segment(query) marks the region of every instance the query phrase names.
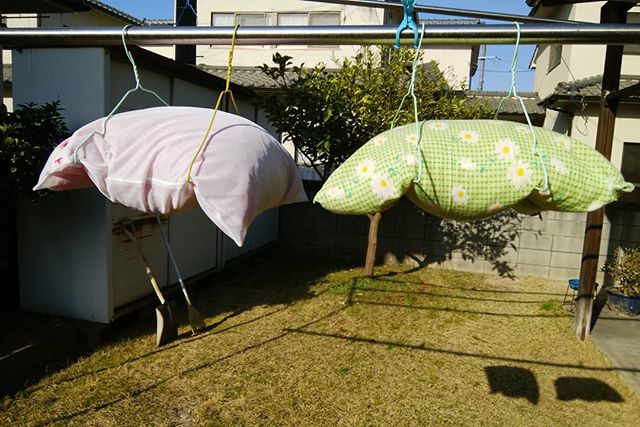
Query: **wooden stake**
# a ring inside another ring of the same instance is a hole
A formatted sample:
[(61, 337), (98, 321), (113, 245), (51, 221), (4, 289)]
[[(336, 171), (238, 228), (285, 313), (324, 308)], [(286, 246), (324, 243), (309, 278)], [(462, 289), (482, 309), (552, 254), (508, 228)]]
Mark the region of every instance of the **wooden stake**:
[(373, 278), (377, 247), (377, 242), (378, 228), (381, 218), (382, 214), (378, 211), (377, 213), (368, 215), (370, 222), (369, 232), (368, 239), (368, 243), (365, 266), (364, 271), (365, 276)]

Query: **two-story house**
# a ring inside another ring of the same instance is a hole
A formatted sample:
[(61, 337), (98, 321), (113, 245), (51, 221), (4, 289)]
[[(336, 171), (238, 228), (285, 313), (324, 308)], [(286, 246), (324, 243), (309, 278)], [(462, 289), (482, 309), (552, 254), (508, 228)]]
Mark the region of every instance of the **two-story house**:
[[(546, 110), (545, 127), (571, 136), (594, 148), (596, 141), (606, 46), (602, 45), (538, 45), (531, 64), (535, 69), (534, 91), (538, 93), (542, 105)], [(611, 160), (621, 170), (627, 181), (640, 185), (640, 104), (637, 99), (627, 99), (620, 103), (617, 114)], [(640, 189), (633, 192), (607, 208), (600, 251), (600, 265), (618, 246), (629, 247), (640, 247), (640, 212), (638, 208), (640, 200)], [(532, 7), (531, 13), (535, 16), (598, 23), (601, 17), (601, 9), (606, 1), (595, 1), (527, 0), (527, 4)], [(566, 258), (568, 271), (579, 268), (584, 232), (585, 214), (557, 214), (568, 226), (553, 234), (554, 243), (569, 237), (574, 241), (573, 247), (564, 246), (560, 248)], [(620, 84), (621, 89), (640, 82), (640, 49), (636, 46), (625, 46), (623, 55)], [(627, 16), (627, 23), (640, 23), (640, 7), (632, 7)]]
[[(223, 2), (211, 0), (198, 0), (197, 5), (197, 25), (202, 26), (270, 26), (367, 25), (392, 25), (390, 17), (384, 9), (350, 6), (335, 4), (297, 0), (240, 0), (233, 2)], [(310, 66), (323, 62), (329, 69), (335, 66), (334, 61), (353, 56), (359, 46), (348, 45), (334, 46), (297, 46), (272, 44), (260, 46), (237, 46), (234, 55), (234, 65), (240, 67), (254, 67), (265, 63), (270, 64), (273, 53), (277, 51), (284, 55), (292, 56), (295, 65), (303, 63)], [(479, 46), (452, 46), (434, 45), (426, 41), (424, 52), (424, 62), (435, 61), (453, 86), (467, 86), (476, 69)], [(205, 46), (197, 47), (197, 63), (212, 66), (225, 66), (227, 61), (228, 46)], [(429, 24), (479, 25), (480, 21), (476, 19), (463, 19), (459, 20), (431, 20)]]

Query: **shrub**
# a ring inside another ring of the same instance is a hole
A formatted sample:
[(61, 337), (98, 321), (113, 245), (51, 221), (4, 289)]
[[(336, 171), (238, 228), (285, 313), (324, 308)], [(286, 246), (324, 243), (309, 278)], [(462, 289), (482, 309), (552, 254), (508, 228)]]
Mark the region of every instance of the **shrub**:
[(640, 248), (619, 248), (616, 252), (613, 262), (607, 263), (603, 269), (610, 276), (614, 283), (614, 287), (620, 292), (628, 296), (633, 296), (640, 297)]
[(60, 102), (56, 101), (38, 106), (32, 103), (21, 105), (12, 113), (7, 113), (5, 109), (0, 114), (0, 193), (25, 192), (31, 193), (31, 189), (36, 183), (40, 172), (53, 148), (67, 136), (67, 129), (60, 111)]

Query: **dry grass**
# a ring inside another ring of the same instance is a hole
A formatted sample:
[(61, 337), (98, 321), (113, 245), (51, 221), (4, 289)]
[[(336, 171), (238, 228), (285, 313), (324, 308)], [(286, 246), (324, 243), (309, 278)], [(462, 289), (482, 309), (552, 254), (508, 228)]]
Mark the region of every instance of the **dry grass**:
[(262, 257), (240, 274), (228, 274), (201, 288), (194, 302), (214, 327), (201, 335), (187, 337), (157, 350), (154, 345), (152, 318), (144, 319), (122, 331), (111, 343), (0, 402), (0, 425), (84, 425), (107, 426), (152, 425), (199, 425), (222, 426), (250, 425), (323, 426), (395, 425), (514, 426), (628, 426), (637, 425), (640, 403), (591, 342), (581, 343), (571, 333), (571, 319), (560, 305), (565, 285), (537, 279), (506, 280), (492, 276), (431, 269), (412, 271), (402, 266), (379, 268), (377, 280), (359, 279), (360, 269), (341, 269), (325, 261), (272, 255)]

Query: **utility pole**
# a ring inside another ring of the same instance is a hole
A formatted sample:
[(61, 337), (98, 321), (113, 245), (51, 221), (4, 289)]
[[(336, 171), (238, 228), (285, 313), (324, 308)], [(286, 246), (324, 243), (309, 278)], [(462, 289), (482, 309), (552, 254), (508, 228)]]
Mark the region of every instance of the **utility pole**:
[(478, 61), (482, 61), (480, 63), (479, 78), (479, 84), (478, 89), (479, 91), (483, 91), (484, 81), (485, 65), (487, 57), (486, 56), (487, 46), (488, 45), (484, 44), (480, 46), (480, 56), (478, 57)]

